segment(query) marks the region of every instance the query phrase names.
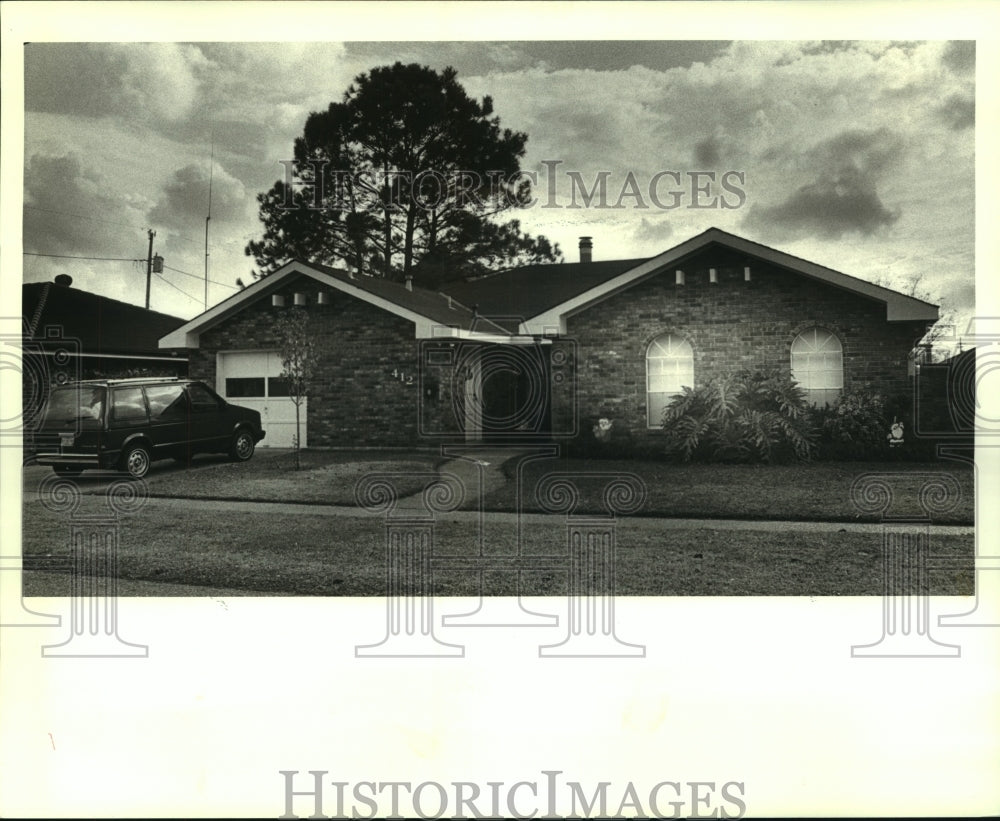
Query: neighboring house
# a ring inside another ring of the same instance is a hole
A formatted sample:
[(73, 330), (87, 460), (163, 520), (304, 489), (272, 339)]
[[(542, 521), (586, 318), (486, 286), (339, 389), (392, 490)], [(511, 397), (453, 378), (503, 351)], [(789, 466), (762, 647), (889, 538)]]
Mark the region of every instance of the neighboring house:
[(22, 287), (22, 371), (24, 375), (24, 405), (26, 417), (40, 406), (51, 383), (75, 379), (153, 375), (187, 376), (187, 351), (183, 349), (163, 349), (158, 344), (160, 338), (183, 324), (185, 320), (72, 287), (72, 277), (60, 274), (53, 282), (26, 283)]
[(911, 389), (908, 365), (911, 350), (938, 316), (937, 307), (713, 228), (652, 258), (601, 262), (590, 261), (591, 238), (581, 240), (581, 262), (528, 266), (445, 287), (446, 295), (295, 260), (160, 339), (164, 348), (190, 348), (190, 374), (214, 384), (222, 395), (262, 409), (271, 447), (290, 443), (291, 400), (281, 395), (281, 364), (273, 320), (296, 304), (308, 310), (321, 365), (307, 403), (305, 442), (311, 446), (403, 446), (453, 440), (568, 437), (603, 417), (639, 444), (659, 449), (662, 411), (683, 385), (700, 386), (715, 375), (743, 368), (778, 368), (792, 374), (815, 404), (830, 402), (846, 389), (871, 388), (887, 394)]

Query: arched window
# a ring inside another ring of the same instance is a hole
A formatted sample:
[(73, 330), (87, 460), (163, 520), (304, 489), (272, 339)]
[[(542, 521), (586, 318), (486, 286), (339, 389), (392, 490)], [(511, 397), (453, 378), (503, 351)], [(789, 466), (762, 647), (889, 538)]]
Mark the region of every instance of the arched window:
[(647, 424), (649, 428), (659, 428), (662, 424), (663, 411), (673, 397), (680, 393), (683, 386), (694, 387), (693, 349), (687, 341), (675, 334), (664, 334), (654, 339), (648, 347), (646, 357), (647, 389)]
[(797, 335), (791, 346), (791, 376), (805, 392), (807, 401), (811, 404), (819, 406), (834, 402), (839, 396), (843, 387), (843, 356), (841, 343), (834, 334), (821, 328), (811, 328)]

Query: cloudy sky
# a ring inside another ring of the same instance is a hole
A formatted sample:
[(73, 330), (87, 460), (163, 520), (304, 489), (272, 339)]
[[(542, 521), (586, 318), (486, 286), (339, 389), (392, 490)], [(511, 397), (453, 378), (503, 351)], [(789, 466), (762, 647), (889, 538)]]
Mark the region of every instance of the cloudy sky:
[[(975, 46), (969, 41), (748, 41), (498, 42), (153, 43), (32, 43), (25, 48), (24, 281), (41, 281), (66, 271), (80, 287), (141, 305), (144, 298), (145, 264), (126, 261), (64, 259), (36, 254), (145, 260), (148, 228), (156, 230), (155, 247), (168, 267), (152, 286), (152, 308), (187, 318), (202, 311), (205, 225), (210, 168), (212, 183), (208, 304), (234, 293), (237, 276), (249, 282), (252, 260), (243, 253), (246, 242), (260, 235), (255, 196), (276, 181), (309, 112), (327, 107), (360, 71), (399, 60), (442, 68), (453, 65), (470, 95), (491, 95), (503, 125), (530, 135), (523, 169), (539, 173), (540, 203), (517, 214), (525, 228), (559, 242), (568, 261), (577, 260), (577, 237), (593, 235), (595, 260), (653, 255), (713, 225), (858, 277), (890, 281), (905, 289), (913, 278), (943, 306), (968, 316), (974, 305), (974, 202)], [(604, 171), (607, 208), (570, 206), (574, 173), (589, 189)], [(690, 171), (716, 172), (716, 183), (700, 177), (705, 194), (692, 194)], [(656, 178), (659, 203), (677, 208), (657, 208), (647, 189)], [(743, 175), (727, 177), (739, 198), (718, 185), (726, 171)]]

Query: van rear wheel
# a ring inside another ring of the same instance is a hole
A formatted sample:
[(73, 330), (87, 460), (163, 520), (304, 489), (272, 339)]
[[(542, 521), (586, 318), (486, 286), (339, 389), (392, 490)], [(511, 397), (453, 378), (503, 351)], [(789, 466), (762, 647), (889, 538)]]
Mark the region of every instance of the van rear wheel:
[(132, 479), (143, 479), (148, 472), (150, 465), (150, 454), (146, 447), (142, 445), (133, 445), (126, 449), (122, 457), (121, 467)]

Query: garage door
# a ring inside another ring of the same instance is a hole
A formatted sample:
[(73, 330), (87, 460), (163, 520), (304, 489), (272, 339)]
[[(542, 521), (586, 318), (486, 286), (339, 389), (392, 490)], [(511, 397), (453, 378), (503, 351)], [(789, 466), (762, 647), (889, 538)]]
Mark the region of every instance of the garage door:
[[(280, 354), (276, 351), (222, 352), (218, 355), (217, 381), (217, 391), (230, 402), (257, 410), (261, 413), (263, 429), (267, 432), (264, 440), (260, 443), (260, 447), (293, 447), (295, 432), (295, 407), (280, 376), (282, 369)], [(306, 425), (308, 399), (303, 399), (300, 409), (300, 429), (303, 448), (308, 444)]]

